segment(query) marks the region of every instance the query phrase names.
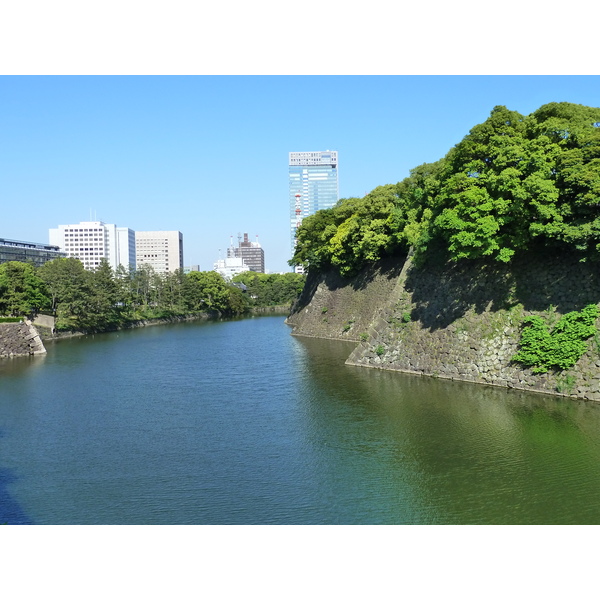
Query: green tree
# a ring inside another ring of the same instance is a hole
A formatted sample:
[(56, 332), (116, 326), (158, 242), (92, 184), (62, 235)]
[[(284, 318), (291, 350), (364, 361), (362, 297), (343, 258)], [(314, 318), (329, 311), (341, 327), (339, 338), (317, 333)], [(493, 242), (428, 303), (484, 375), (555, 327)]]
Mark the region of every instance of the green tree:
[[(489, 256), (508, 262), (516, 250), (525, 246), (529, 238), (526, 206), (528, 195), (524, 180), (529, 174), (528, 147), (523, 116), (502, 106), (497, 106), (485, 122), (474, 127), (468, 135), (446, 155), (437, 204), (442, 208), (433, 225), (447, 241), (451, 256), (456, 259)], [(540, 164), (535, 172), (539, 176)]]
[(109, 263), (104, 258), (98, 267), (92, 271), (86, 271), (87, 285), (87, 306), (85, 312), (79, 315), (79, 325), (85, 329), (96, 331), (116, 327), (122, 322), (121, 315), (119, 288), (113, 271)]
[(289, 304), (298, 297), (304, 286), (305, 276), (299, 273), (267, 274), (249, 271), (238, 274), (232, 278), (232, 282), (243, 284), (246, 288), (246, 296), (252, 306), (262, 307)]
[(185, 276), (183, 287), (183, 299), (185, 304), (188, 309), (195, 312), (208, 311), (217, 311), (222, 312), (228, 310), (228, 304), (229, 294), (227, 286), (221, 275), (214, 271), (193, 271)]
[(397, 184), (377, 187), (363, 198), (348, 198), (340, 200), (335, 207), (317, 212), (303, 220), (298, 230), (296, 250), (289, 265), (298, 265), (321, 270), (331, 265), (335, 266), (343, 275), (353, 275), (366, 261), (374, 261), (384, 256), (391, 254), (397, 249), (400, 239), (397, 235), (397, 216), (395, 211), (397, 199)]
[(173, 313), (179, 313), (184, 310), (183, 297), (183, 287), (185, 278), (185, 274), (179, 269), (173, 272), (164, 273), (162, 284), (163, 290), (163, 307)]
[(15, 261), (10, 261), (0, 265), (0, 314), (6, 314), (14, 316), (26, 316), (34, 313), (50, 305), (50, 300), (45, 290), (44, 282), (37, 274), (32, 264)]
[(56, 325), (57, 329), (67, 329), (77, 327), (81, 316), (85, 318), (85, 314), (88, 309), (86, 299), (90, 292), (88, 275), (79, 259), (71, 258), (60, 258), (47, 262), (38, 269), (39, 276), (45, 282), (51, 301), (51, 307), (57, 318)]
[(331, 265), (331, 256), (327, 244), (337, 230), (336, 217), (333, 209), (323, 209), (303, 219), (301, 224), (296, 233), (296, 244), (293, 258), (288, 262), (292, 266), (302, 266), (306, 268), (325, 269)]
[(533, 197), (534, 214), (531, 229), (531, 234), (559, 245), (574, 248), (585, 256), (597, 253), (600, 249), (600, 109), (564, 102), (544, 105), (529, 116), (527, 122), (529, 135), (544, 145), (546, 165), (550, 171), (551, 193)]
[(227, 285), (227, 307), (224, 312), (227, 314), (236, 316), (244, 314), (248, 309), (247, 295), (244, 294), (241, 289), (233, 285)]
[(583, 257), (600, 248), (600, 109), (565, 103), (550, 103), (526, 117), (500, 106), (495, 108), (486, 122), (475, 127), (446, 157), (446, 169), (441, 175), (439, 199), (440, 213), (435, 220), (436, 232), (446, 240), (454, 259), (488, 256), (507, 262), (517, 252), (529, 249), (534, 243), (566, 247), (580, 251)]

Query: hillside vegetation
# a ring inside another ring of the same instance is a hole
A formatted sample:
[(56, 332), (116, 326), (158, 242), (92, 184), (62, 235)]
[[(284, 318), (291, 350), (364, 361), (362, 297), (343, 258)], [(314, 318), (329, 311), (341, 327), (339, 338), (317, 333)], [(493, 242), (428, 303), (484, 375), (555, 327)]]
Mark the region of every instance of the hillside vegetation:
[(441, 251), (453, 261), (486, 257), (503, 262), (534, 248), (568, 249), (577, 253), (583, 261), (600, 257), (600, 109), (562, 102), (546, 104), (527, 116), (500, 106), (495, 107), (486, 121), (474, 127), (465, 138), (437, 162), (418, 166), (401, 182), (378, 187), (362, 198), (344, 198), (333, 208), (320, 211), (304, 219), (297, 233), (297, 246), (290, 263), (314, 270), (336, 269), (343, 276), (352, 276), (369, 262), (414, 250), (416, 261), (423, 260), (434, 251)]

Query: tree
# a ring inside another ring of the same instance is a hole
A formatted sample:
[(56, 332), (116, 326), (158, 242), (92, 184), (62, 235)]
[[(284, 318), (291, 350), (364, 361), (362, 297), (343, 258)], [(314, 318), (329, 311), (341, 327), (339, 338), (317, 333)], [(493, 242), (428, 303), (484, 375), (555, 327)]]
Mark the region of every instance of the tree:
[(163, 287), (163, 299), (164, 307), (173, 312), (179, 312), (183, 310), (183, 286), (185, 278), (185, 274), (179, 269), (173, 272), (169, 272), (164, 274), (162, 283)]
[(239, 274), (233, 277), (232, 283), (238, 283), (243, 284), (246, 288), (246, 297), (248, 297), (251, 305), (259, 307), (281, 305), (289, 304), (298, 297), (304, 286), (305, 279), (305, 275), (297, 273), (269, 274), (248, 271)]
[(225, 311), (228, 315), (241, 315), (248, 311), (248, 305), (247, 296), (243, 293), (241, 289), (230, 284), (227, 288), (228, 297), (227, 300), (227, 307)]
[(289, 262), (290, 266), (299, 266), (310, 267), (316, 269), (326, 269), (331, 263), (331, 257), (327, 244), (331, 237), (335, 234), (337, 229), (336, 222), (336, 217), (333, 209), (323, 209), (303, 219), (301, 224), (297, 231), (296, 238), (296, 245), (293, 257)]
[(475, 127), (445, 158), (446, 168), (441, 174), (438, 204), (441, 209), (434, 222), (435, 233), (444, 238), (454, 259), (488, 256), (506, 262), (517, 252), (524, 251), (537, 244), (567, 247), (582, 252), (582, 259), (600, 249), (600, 109), (565, 103), (552, 103), (543, 106), (527, 117), (501, 106), (495, 107), (487, 121)]
[(586, 256), (595, 255), (600, 249), (600, 109), (564, 102), (546, 104), (531, 114), (527, 121), (529, 136), (542, 142), (546, 150), (546, 161), (552, 183), (551, 192), (533, 198), (534, 218), (531, 228), (532, 235), (560, 245), (568, 245)]
[(434, 227), (447, 241), (451, 256), (456, 259), (489, 256), (508, 262), (517, 249), (525, 247), (529, 238), (526, 206), (528, 197), (527, 186), (524, 182), (531, 166), (523, 116), (502, 106), (496, 106), (485, 122), (474, 127), (471, 131), (446, 157), (443, 170), (440, 174), (441, 184), (437, 202), (442, 209), (434, 222)]
[(116, 282), (114, 273), (108, 261), (104, 258), (95, 270), (86, 272), (88, 283), (87, 309), (84, 314), (79, 314), (79, 322), (83, 328), (91, 330), (100, 330), (117, 326), (121, 321), (119, 287)]
[(15, 316), (28, 316), (50, 305), (50, 300), (45, 291), (44, 281), (36, 274), (34, 267), (30, 264), (16, 261), (10, 261), (0, 265), (0, 313)]
[(78, 259), (70, 257), (55, 259), (46, 263), (39, 268), (38, 273), (40, 277), (45, 283), (51, 299), (51, 307), (57, 318), (56, 325), (57, 329), (76, 327), (80, 318), (84, 317), (88, 308), (86, 299), (90, 292), (88, 275), (82, 263)]
[(185, 305), (188, 309), (196, 312), (201, 311), (225, 311), (228, 307), (228, 303), (229, 293), (224, 279), (216, 271), (193, 271), (185, 276), (183, 287), (183, 297)]

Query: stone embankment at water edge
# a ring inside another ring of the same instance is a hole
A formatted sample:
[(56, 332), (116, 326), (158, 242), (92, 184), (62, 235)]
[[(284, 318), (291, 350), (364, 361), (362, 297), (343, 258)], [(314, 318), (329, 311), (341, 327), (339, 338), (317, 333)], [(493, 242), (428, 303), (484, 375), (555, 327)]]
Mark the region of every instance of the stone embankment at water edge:
[(539, 315), (551, 324), (568, 312), (582, 309), (586, 304), (600, 304), (600, 267), (596, 264), (579, 262), (575, 257), (545, 253), (518, 259), (508, 265), (481, 261), (450, 262), (417, 267), (409, 257), (389, 259), (363, 271), (354, 279), (344, 279), (333, 273), (309, 275), (305, 292), (286, 321), (293, 327), (293, 334), (297, 335), (357, 341), (357, 345), (346, 364), (391, 370), (600, 401), (600, 333), (589, 340), (587, 351), (574, 367), (565, 371), (536, 374), (511, 360), (518, 349), (523, 319), (531, 315)]

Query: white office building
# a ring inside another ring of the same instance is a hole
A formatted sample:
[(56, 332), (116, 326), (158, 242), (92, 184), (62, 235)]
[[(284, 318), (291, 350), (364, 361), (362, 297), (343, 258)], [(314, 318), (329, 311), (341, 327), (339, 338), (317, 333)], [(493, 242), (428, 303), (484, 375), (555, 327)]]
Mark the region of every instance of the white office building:
[(136, 264), (135, 245), (135, 232), (128, 228), (104, 223), (100, 221), (90, 221), (67, 225), (60, 225), (56, 228), (49, 230), (49, 241), (51, 245), (57, 246), (70, 257), (78, 258), (87, 270), (92, 270), (98, 267), (102, 259), (106, 259), (111, 267), (115, 270), (121, 265), (126, 268), (135, 268)]
[(232, 257), (230, 256), (226, 258), (217, 260), (216, 264), (214, 262), (213, 270), (220, 274), (226, 281), (230, 281), (235, 275), (245, 272), (250, 271), (249, 267), (243, 261), (242, 257)]
[(179, 269), (183, 270), (184, 266), (183, 255), (183, 236), (181, 232), (177, 231), (135, 231), (136, 257), (136, 262), (138, 267), (145, 265), (151, 265), (157, 273), (162, 273), (173, 272)]

